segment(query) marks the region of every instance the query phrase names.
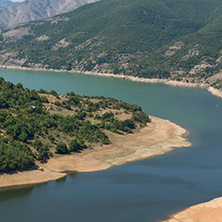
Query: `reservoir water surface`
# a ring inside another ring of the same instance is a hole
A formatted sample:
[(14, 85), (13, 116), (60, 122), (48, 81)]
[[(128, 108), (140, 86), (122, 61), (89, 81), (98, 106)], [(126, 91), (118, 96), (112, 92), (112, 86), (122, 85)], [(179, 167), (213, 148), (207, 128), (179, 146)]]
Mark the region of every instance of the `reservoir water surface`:
[(2, 222), (12, 222), (16, 221), (27, 222), (57, 222), (61, 221), (66, 222), (74, 221), (79, 222), (154, 222), (167, 219), (169, 215), (195, 204), (215, 198), (222, 195), (222, 99), (213, 96), (204, 89), (172, 87), (161, 84), (148, 84), (118, 79), (76, 74), (45, 72), (36, 72), (0, 69), (0, 76), (6, 80), (15, 83), (21, 82), (26, 87), (33, 89), (57, 90), (61, 95), (71, 91), (81, 95), (100, 95), (112, 97), (143, 106), (143, 110), (149, 114), (170, 120), (182, 126), (190, 131), (188, 138), (192, 143), (193, 147), (176, 149), (170, 153), (152, 158), (119, 166), (103, 171), (88, 173), (71, 174), (64, 179), (40, 185), (7, 191), (0, 191), (0, 213)]

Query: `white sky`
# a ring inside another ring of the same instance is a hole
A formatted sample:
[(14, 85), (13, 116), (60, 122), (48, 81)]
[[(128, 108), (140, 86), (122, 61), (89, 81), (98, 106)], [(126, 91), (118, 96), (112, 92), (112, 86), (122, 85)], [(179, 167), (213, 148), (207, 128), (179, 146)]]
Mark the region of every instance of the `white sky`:
[(21, 2), (25, 0), (12, 0), (10, 1), (17, 2)]

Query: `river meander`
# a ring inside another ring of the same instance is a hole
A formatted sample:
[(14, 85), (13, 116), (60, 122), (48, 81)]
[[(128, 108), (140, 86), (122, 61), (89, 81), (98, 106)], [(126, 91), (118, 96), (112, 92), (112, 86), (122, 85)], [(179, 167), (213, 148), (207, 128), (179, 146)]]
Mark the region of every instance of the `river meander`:
[(151, 115), (171, 120), (190, 131), (189, 140), (193, 143), (193, 147), (177, 149), (167, 154), (97, 172), (72, 174), (64, 179), (36, 186), (0, 192), (0, 217), (2, 222), (12, 222), (16, 221), (27, 222), (57, 222), (61, 221), (66, 222), (70, 221), (83, 222), (153, 222), (165, 219), (171, 214), (190, 206), (222, 195), (222, 99), (213, 96), (204, 89), (174, 87), (161, 84), (153, 84), (134, 82), (118, 79), (76, 74), (44, 72), (18, 71), (0, 69), (0, 76), (6, 80), (15, 83), (21, 82), (26, 87), (33, 89), (57, 90), (61, 95), (71, 91), (81, 95), (100, 95), (112, 97), (141, 105), (144, 111)]

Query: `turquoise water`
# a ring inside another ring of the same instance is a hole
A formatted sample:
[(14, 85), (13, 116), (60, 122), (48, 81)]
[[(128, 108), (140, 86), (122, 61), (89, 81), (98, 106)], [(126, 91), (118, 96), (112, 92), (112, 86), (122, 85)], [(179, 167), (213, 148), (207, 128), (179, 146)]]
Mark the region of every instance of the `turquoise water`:
[(50, 221), (103, 222), (151, 222), (166, 219), (169, 215), (187, 207), (222, 195), (222, 142), (221, 138), (222, 128), (222, 100), (201, 89), (172, 87), (160, 84), (152, 84), (133, 82), (125, 80), (75, 74), (43, 72), (37, 72), (6, 70), (1, 69), (0, 76), (14, 83), (22, 82), (26, 88), (37, 89), (42, 88), (48, 90), (55, 89), (61, 94), (73, 91), (81, 95), (101, 95), (118, 98), (131, 103), (138, 103), (148, 114), (168, 119), (184, 127), (190, 131), (189, 140), (193, 143), (193, 147), (177, 149), (165, 155), (116, 167), (101, 172), (71, 174), (63, 180), (55, 181), (49, 183), (17, 190), (0, 192), (0, 209), (1, 221), (7, 222), (20, 221), (46, 222)]

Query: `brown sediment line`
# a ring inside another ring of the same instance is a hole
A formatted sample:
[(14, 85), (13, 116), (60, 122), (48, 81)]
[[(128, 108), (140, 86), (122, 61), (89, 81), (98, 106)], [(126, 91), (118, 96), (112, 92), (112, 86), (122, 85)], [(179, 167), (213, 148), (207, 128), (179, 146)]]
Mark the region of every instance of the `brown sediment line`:
[(196, 87), (208, 89), (207, 90), (213, 95), (222, 98), (222, 91), (214, 88), (212, 87), (209, 86), (211, 85), (204, 83), (188, 83), (179, 81), (164, 79), (160, 79), (154, 78), (150, 79), (146, 78), (142, 78), (131, 76), (122, 75), (118, 74), (109, 73), (103, 74), (105, 73), (101, 73), (86, 71), (73, 70), (69, 71), (65, 70), (60, 70), (41, 68), (30, 68), (18, 66), (12, 66), (0, 65), (0, 68), (5, 69), (9, 69), (33, 71), (43, 71), (58, 72), (75, 73), (88, 75), (92, 75), (105, 77), (109, 77), (122, 79), (126, 79), (132, 81), (148, 83), (160, 83), (173, 86), (185, 87), (198, 88)]
[(107, 132), (113, 144), (86, 150), (79, 154), (69, 155), (59, 157), (50, 159), (48, 163), (44, 166), (56, 172), (72, 171), (85, 172), (95, 171), (102, 170), (109, 168), (113, 166), (120, 165), (130, 162), (139, 160), (166, 153), (178, 147), (186, 147), (192, 144), (183, 137), (186, 133), (186, 130), (175, 124), (169, 121), (154, 117), (151, 117), (152, 121), (149, 125), (138, 132), (124, 136), (120, 135), (114, 135), (113, 133)]
[(82, 152), (69, 155), (64, 155), (56, 156), (48, 161), (48, 163), (40, 165), (41, 170), (26, 171), (11, 175), (5, 174), (0, 175), (0, 188), (33, 184), (42, 183), (61, 178), (65, 176), (67, 171), (80, 172), (88, 172), (104, 170), (114, 166), (121, 165), (129, 162), (136, 161), (159, 155), (164, 154), (174, 149), (174, 148), (191, 146), (191, 143), (186, 140), (185, 137), (188, 133), (185, 129), (167, 120), (165, 120), (155, 117), (151, 117), (151, 123), (146, 127), (135, 133), (126, 135), (117, 135), (107, 131), (107, 133), (113, 144), (98, 147), (91, 149), (87, 149)]
[(192, 206), (174, 215), (168, 220), (162, 222), (221, 222), (222, 220), (222, 197), (219, 197), (208, 202), (199, 204), (198, 205)]
[(54, 180), (56, 180), (62, 178), (66, 176), (66, 173), (51, 172), (53, 171), (46, 169), (37, 169), (39, 170), (34, 170), (19, 172), (12, 174), (1, 174), (0, 177), (0, 188), (10, 188), (22, 186), (27, 185), (31, 185), (48, 182)]
[(206, 88), (210, 85), (207, 84), (199, 83), (189, 83), (178, 81), (163, 79), (152, 78), (152, 79), (136, 77), (134, 76), (128, 76), (119, 74), (107, 73), (100, 73), (96, 72), (86, 71), (73, 70), (69, 71), (61, 69), (61, 70), (50, 69), (42, 68), (32, 68), (17, 66), (10, 66), (0, 65), (0, 68), (7, 69), (14, 69), (32, 71), (43, 71), (58, 72), (75, 73), (88, 75), (92, 75), (105, 77), (109, 77), (122, 79), (126, 79), (132, 81), (150, 83), (162, 83), (174, 86), (191, 87), (201, 87)]

